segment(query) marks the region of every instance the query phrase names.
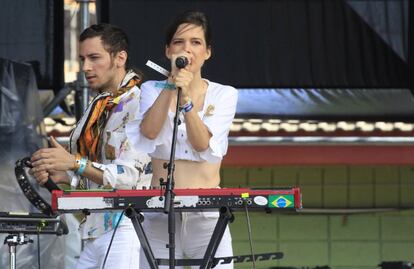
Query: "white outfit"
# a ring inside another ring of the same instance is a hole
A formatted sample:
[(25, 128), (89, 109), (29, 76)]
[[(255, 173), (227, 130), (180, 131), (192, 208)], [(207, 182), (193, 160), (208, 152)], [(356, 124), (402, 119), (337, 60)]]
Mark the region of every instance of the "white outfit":
[[(227, 151), (228, 139), (227, 139), (231, 124), (234, 118), (237, 102), (237, 90), (231, 86), (227, 86), (212, 82), (206, 80), (208, 84), (203, 109), (197, 113), (212, 135), (209, 144), (209, 148), (203, 152), (195, 152), (187, 138), (184, 116), (180, 116), (182, 124), (178, 125), (177, 140), (175, 156), (177, 160), (206, 161), (212, 163), (220, 162)], [(156, 81), (148, 81), (141, 86), (142, 92), (140, 106), (140, 114), (136, 117), (137, 119), (127, 124), (126, 132), (132, 146), (148, 153), (153, 158), (165, 160), (169, 160), (173, 127), (173, 121), (175, 113), (169, 111), (167, 120), (161, 130), (156, 139), (151, 140), (140, 134), (139, 125), (143, 118), (143, 114), (151, 107), (163, 89), (162, 86), (164, 84)]]
[[(140, 89), (136, 86), (118, 97), (119, 102), (112, 110), (101, 135), (100, 160), (91, 164), (95, 167), (103, 171), (103, 187), (89, 180), (89, 189), (99, 189), (106, 186), (118, 189), (136, 189), (150, 185), (151, 175), (148, 170), (150, 159), (148, 155), (142, 151), (131, 147), (125, 133), (125, 125), (136, 116), (139, 110)], [(76, 269), (93, 268), (101, 268), (114, 228), (121, 216), (121, 212), (107, 212), (103, 213), (93, 213), (87, 216), (86, 220), (80, 227), (82, 239), (90, 239), (82, 253), (77, 265)], [(128, 268), (129, 262), (134, 263), (136, 269), (140, 245), (131, 221), (128, 217), (123, 217), (117, 230), (115, 238), (109, 253), (105, 268)], [(105, 97), (109, 93), (103, 93), (95, 97), (71, 134), (70, 145), (71, 153), (77, 152), (77, 141), (84, 125), (88, 120), (94, 104), (99, 98)], [(68, 172), (72, 178), (71, 186), (76, 187), (81, 179), (72, 172)], [(120, 86), (125, 86), (136, 73), (128, 72)]]
[[(123, 225), (117, 229), (107, 260), (105, 264), (105, 268), (132, 269), (138, 269), (140, 250), (140, 243), (138, 238), (132, 225)], [(106, 232), (98, 238), (94, 240), (89, 240), (85, 245), (84, 249), (81, 253), (80, 257), (76, 266), (76, 268), (89, 269), (101, 269), (108, 246), (113, 233), (111, 232)]]
[[(237, 101), (237, 90), (230, 86), (223, 85), (205, 80), (208, 84), (203, 109), (197, 113), (212, 135), (209, 142), (209, 148), (202, 152), (195, 151), (188, 140), (185, 125), (185, 118), (180, 114), (181, 125), (179, 125), (177, 134), (176, 155), (176, 160), (187, 160), (200, 162), (206, 161), (212, 163), (220, 162), (227, 151), (229, 130), (235, 114)], [(140, 113), (135, 120), (127, 124), (126, 132), (131, 144), (136, 147), (149, 153), (151, 157), (163, 160), (169, 160), (172, 136), (174, 113), (170, 111), (168, 117), (156, 139), (151, 140), (143, 136), (140, 132), (139, 125), (145, 113), (153, 104), (163, 89), (165, 82), (149, 81), (142, 85), (141, 104)], [(184, 212), (176, 214), (176, 258), (202, 258), (209, 242), (219, 215), (218, 212)], [(155, 258), (169, 258), (168, 250), (165, 246), (168, 241), (168, 223), (166, 214), (155, 213), (145, 214), (143, 226), (151, 245)], [(215, 257), (223, 257), (232, 256), (231, 235), (227, 227), (216, 253)], [(149, 268), (145, 256), (141, 250), (140, 269)], [(218, 265), (214, 268), (222, 269), (234, 268), (232, 264)]]
[[(175, 258), (178, 259), (190, 258), (195, 259), (203, 259), (207, 246), (210, 240), (219, 216), (219, 212), (181, 212), (175, 214)], [(168, 259), (169, 255), (169, 249), (165, 247), (169, 240), (168, 233), (168, 215), (161, 213), (146, 213), (143, 225), (144, 230), (152, 248), (155, 258), (161, 258)], [(232, 243), (230, 232), (227, 226), (216, 252), (215, 257), (226, 257), (233, 256)], [(139, 269), (145, 269), (150, 268), (148, 262), (142, 249), (141, 249)], [(226, 264), (218, 264), (214, 269), (233, 269), (233, 262)], [(197, 269), (201, 266), (191, 266), (192, 269)], [(176, 266), (177, 269), (182, 269), (185, 267)], [(168, 268), (168, 266), (158, 266), (161, 268)]]

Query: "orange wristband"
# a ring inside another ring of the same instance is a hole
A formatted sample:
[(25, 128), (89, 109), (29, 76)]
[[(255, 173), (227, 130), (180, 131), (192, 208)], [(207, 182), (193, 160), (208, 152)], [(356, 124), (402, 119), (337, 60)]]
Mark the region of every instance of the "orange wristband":
[(75, 156), (75, 160), (72, 170), (75, 171), (79, 170), (80, 166), (81, 155), (78, 152)]

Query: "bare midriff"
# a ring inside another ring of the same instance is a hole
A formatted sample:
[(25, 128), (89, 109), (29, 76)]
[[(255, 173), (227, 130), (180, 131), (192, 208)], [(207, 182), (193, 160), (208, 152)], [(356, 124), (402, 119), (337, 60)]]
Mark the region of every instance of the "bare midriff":
[[(220, 163), (197, 162), (184, 160), (175, 160), (175, 169), (174, 174), (175, 188), (214, 188), (220, 185)], [(156, 159), (152, 158), (153, 176), (151, 186), (159, 186), (160, 180), (158, 179), (163, 178), (165, 182), (167, 179), (167, 170), (169, 169), (164, 169), (164, 164), (169, 162), (165, 160)]]

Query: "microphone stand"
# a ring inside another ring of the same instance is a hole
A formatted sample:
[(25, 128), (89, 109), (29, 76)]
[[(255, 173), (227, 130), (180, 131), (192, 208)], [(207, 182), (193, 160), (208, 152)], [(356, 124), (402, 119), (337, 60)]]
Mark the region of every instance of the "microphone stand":
[(172, 141), (170, 158), (168, 164), (164, 164), (164, 168), (168, 169), (167, 177), (167, 181), (163, 183), (163, 179), (160, 179), (160, 184), (165, 186), (164, 201), (164, 213), (168, 214), (168, 226), (169, 242), (167, 246), (169, 249), (169, 268), (171, 269), (175, 268), (175, 218), (174, 201), (175, 193), (173, 192), (174, 186), (174, 177), (175, 163), (174, 165), (176, 143), (178, 127), (179, 123), (179, 106), (181, 95), (181, 90), (179, 87), (177, 90), (177, 98), (176, 111), (174, 120)]

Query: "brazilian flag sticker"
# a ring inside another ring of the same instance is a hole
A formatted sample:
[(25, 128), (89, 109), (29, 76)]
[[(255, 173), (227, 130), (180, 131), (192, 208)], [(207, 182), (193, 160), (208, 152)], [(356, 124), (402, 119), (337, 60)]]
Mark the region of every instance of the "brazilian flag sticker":
[(292, 195), (269, 195), (269, 197), (268, 202), (269, 200), (268, 206), (271, 208), (294, 208), (294, 195), (290, 194)]

